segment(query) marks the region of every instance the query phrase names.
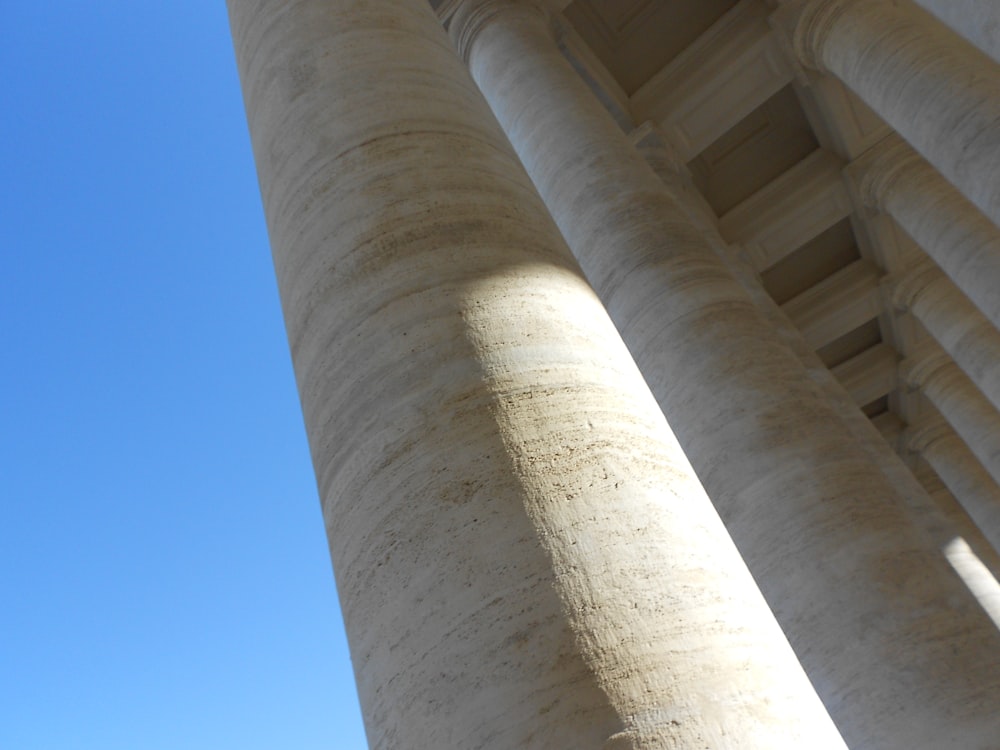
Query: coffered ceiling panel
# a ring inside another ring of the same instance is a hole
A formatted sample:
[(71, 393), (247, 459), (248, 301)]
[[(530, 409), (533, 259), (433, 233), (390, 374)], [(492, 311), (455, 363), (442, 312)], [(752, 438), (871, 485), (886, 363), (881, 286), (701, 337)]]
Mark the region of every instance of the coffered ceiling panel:
[(566, 16), (627, 93), (631, 94), (676, 56), (736, 4), (733, 0), (575, 0), (565, 11)]
[(800, 162), (818, 148), (819, 144), (791, 86), (781, 90), (706, 149), (689, 164), (698, 186), (715, 211), (720, 216)]

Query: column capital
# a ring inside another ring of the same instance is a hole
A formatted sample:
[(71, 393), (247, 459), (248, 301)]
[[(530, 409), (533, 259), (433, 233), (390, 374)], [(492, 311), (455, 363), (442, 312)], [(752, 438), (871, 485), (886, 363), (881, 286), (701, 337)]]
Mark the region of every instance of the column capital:
[(667, 135), (662, 127), (655, 122), (647, 120), (632, 130), (628, 136), (634, 147), (645, 157), (647, 162), (652, 161), (655, 155), (656, 164), (653, 170), (660, 174), (659, 167), (680, 179), (690, 183), (692, 177), (691, 173), (679, 150)]
[(828, 73), (822, 61), (824, 47), (832, 30), (843, 15), (857, 6), (879, 0), (793, 0), (785, 3), (772, 15), (772, 24), (777, 28), (783, 29), (797, 61), (805, 67)]
[(902, 443), (906, 450), (918, 454), (923, 454), (934, 444), (951, 437), (955, 434), (951, 427), (940, 416), (936, 415), (932, 417), (923, 417), (914, 424), (907, 427), (902, 434)]
[(885, 282), (889, 300), (893, 307), (902, 311), (909, 310), (918, 296), (932, 284), (944, 277), (943, 273), (937, 265), (929, 258), (925, 258), (907, 271), (887, 278)]
[(891, 134), (877, 143), (856, 159), (848, 167), (848, 172), (855, 182), (860, 196), (866, 205), (880, 209), (884, 208), (886, 199), (901, 181), (913, 178), (925, 163), (921, 156), (905, 141), (896, 134)]
[(483, 29), (500, 15), (511, 11), (532, 13), (547, 21), (549, 17), (549, 10), (546, 4), (540, 0), (460, 0), (455, 9), (449, 27), (449, 34), (458, 53), (464, 62), (468, 63), (474, 42)]
[(925, 388), (928, 382), (950, 366), (954, 368), (954, 363), (944, 350), (929, 342), (924, 342), (909, 356), (900, 363), (900, 378), (910, 388), (916, 390)]

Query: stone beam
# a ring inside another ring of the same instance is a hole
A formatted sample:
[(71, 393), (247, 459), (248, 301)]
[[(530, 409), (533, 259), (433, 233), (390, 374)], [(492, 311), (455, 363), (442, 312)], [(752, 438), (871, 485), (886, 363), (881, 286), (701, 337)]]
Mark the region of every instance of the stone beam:
[(689, 161), (792, 80), (793, 74), (786, 57), (767, 21), (769, 11), (763, 0), (743, 0), (687, 49), (655, 75), (632, 96), (631, 103), (637, 121), (653, 120), (662, 126), (684, 160)]
[(826, 149), (820, 149), (778, 178), (732, 209), (720, 219), (719, 230), (727, 242), (739, 242), (746, 248), (749, 258), (758, 272), (766, 270), (852, 212), (852, 202), (841, 177), (842, 161)]
[(800, 330), (806, 340), (814, 349), (818, 349), (878, 316), (882, 311), (882, 303), (879, 285), (880, 272), (870, 261), (858, 260), (784, 304), (782, 308)]
[(832, 369), (833, 374), (850, 394), (858, 406), (862, 407), (886, 395), (896, 387), (899, 356), (893, 348), (883, 343), (870, 348), (853, 358)]

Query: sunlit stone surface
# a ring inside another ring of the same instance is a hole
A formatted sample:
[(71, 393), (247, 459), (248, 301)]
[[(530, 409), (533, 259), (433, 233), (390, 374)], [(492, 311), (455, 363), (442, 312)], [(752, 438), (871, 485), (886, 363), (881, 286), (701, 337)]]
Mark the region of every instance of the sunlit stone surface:
[(919, 1), (931, 14), (892, 0), (520, 0), (229, 0), (233, 34), (289, 337), (370, 744), (377, 748), (835, 748), (995, 750), (1000, 728), (999, 556), (1000, 480), (1000, 78), (990, 0)]

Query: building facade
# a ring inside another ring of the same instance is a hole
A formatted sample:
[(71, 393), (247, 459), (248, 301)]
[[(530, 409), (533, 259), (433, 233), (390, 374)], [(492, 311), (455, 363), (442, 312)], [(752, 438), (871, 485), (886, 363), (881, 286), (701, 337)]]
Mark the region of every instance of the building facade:
[(232, 29), (288, 333), (369, 742), (383, 748), (1000, 748), (1000, 269), (1000, 7), (992, 0), (437, 0), (229, 0)]

